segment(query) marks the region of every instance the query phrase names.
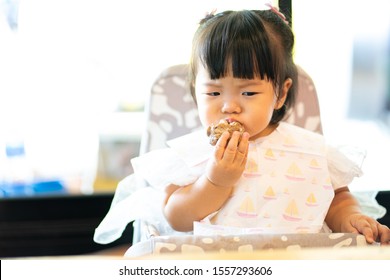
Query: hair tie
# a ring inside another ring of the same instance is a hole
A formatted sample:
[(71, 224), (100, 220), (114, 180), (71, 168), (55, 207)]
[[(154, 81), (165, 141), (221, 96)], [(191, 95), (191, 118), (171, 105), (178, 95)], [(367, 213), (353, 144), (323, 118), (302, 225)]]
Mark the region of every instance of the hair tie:
[(278, 8), (271, 5), (273, 4), (269, 3), (265, 3), (266, 6), (270, 8), (270, 10), (276, 14), (288, 25), (289, 23), (286, 18), (284, 14), (280, 12)]
[(201, 19), (200, 24), (202, 24), (207, 21), (211, 18), (214, 17), (217, 10), (215, 7), (214, 9), (209, 12), (206, 13), (203, 19)]

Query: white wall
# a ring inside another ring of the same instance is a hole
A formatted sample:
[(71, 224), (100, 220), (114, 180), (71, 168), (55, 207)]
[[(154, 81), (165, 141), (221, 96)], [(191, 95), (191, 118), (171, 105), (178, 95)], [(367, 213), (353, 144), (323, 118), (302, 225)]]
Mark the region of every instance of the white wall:
[[(301, 65), (311, 76), (315, 83), (319, 96), (323, 123), (325, 132), (332, 130), (332, 124), (336, 123), (341, 119), (345, 118), (351, 84), (353, 35), (352, 31), (353, 21), (351, 15), (354, 12), (350, 10), (351, 1), (344, 1), (330, 0), (326, 1), (314, 0), (302, 0), (298, 1), (294, 1), (293, 12), (293, 26), (296, 36), (295, 59), (297, 64)], [(357, 4), (360, 1), (352, 1)]]

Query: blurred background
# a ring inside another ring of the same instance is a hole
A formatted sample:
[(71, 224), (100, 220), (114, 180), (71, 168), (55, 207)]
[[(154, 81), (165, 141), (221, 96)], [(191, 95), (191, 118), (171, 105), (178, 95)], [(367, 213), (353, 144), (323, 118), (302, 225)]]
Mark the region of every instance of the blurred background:
[[(188, 63), (192, 36), (200, 19), (209, 11), (231, 9), (257, 9), (263, 1), (242, 0), (238, 1), (201, 1), (56, 0), (0, 0), (0, 184), (19, 176), (38, 182), (50, 182), (46, 186), (39, 185), (32, 193), (4, 191), (1, 195), (8, 196), (50, 191), (68, 194), (83, 193), (113, 192), (118, 181), (133, 171), (129, 160), (138, 154), (140, 138), (144, 130), (144, 106), (153, 82), (162, 70), (170, 65)], [(293, 0), (293, 28), (296, 36), (295, 61), (313, 77), (319, 95), (324, 133), (332, 144), (356, 146), (368, 152), (363, 167), (366, 176), (354, 181), (354, 190), (390, 190), (385, 161), (390, 157), (390, 54), (390, 18), (388, 14), (390, 2), (386, 0), (357, 1), (315, 0)], [(17, 167), (13, 178), (9, 178), (11, 159)], [(270, 1), (277, 5), (279, 1)]]

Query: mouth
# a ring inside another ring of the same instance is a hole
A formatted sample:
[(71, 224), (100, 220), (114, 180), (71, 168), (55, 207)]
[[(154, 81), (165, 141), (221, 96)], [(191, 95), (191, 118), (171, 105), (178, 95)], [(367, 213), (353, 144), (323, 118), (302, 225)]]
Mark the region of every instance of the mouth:
[(225, 118), (226, 122), (230, 123), (229, 124), (233, 122), (237, 122), (240, 123), (240, 122), (233, 118), (226, 118), (226, 120)]

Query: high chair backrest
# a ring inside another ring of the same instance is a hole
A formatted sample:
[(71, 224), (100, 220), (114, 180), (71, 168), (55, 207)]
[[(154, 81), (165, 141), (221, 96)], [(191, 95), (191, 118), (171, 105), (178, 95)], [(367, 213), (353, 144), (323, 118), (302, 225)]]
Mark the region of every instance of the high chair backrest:
[[(196, 130), (201, 127), (195, 104), (190, 93), (190, 89), (187, 78), (188, 74), (188, 65), (184, 64), (169, 67), (163, 71), (153, 84), (150, 96), (145, 108), (147, 119), (147, 128), (141, 140), (140, 155), (155, 149), (166, 147), (166, 141)], [(311, 78), (302, 68), (298, 67), (298, 85), (296, 103), (294, 107), (288, 115), (285, 121), (322, 134), (322, 127), (320, 117), (320, 111), (317, 94), (314, 84)]]

